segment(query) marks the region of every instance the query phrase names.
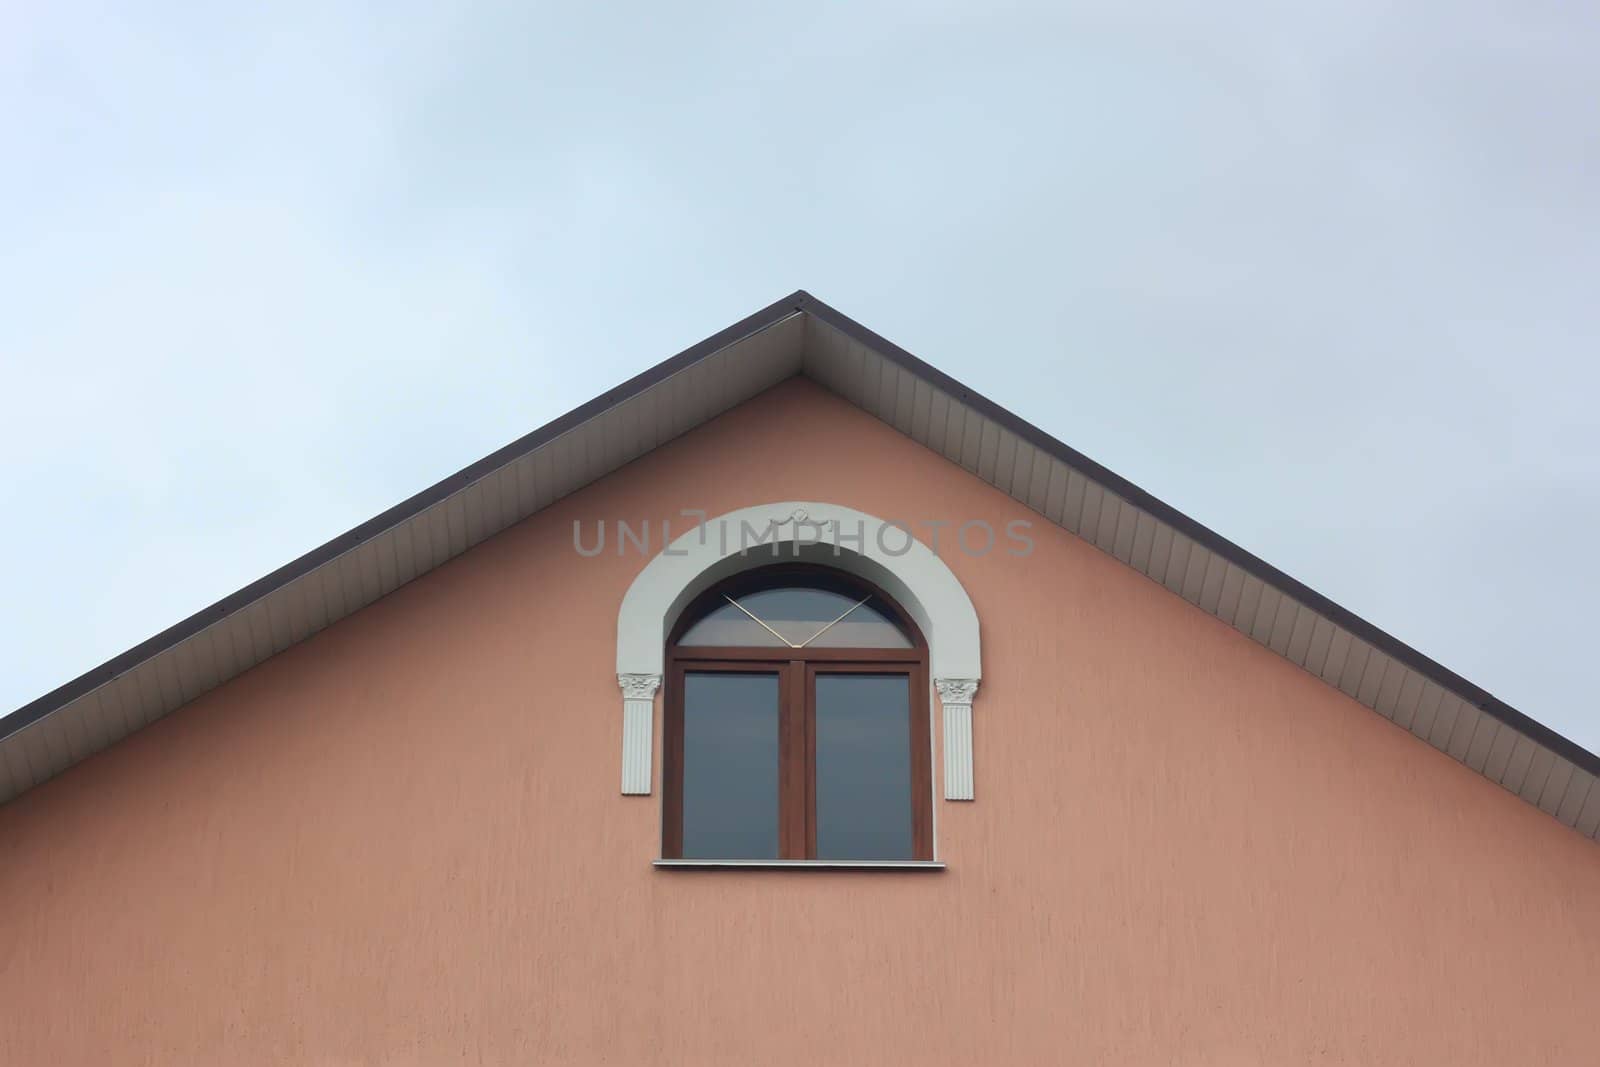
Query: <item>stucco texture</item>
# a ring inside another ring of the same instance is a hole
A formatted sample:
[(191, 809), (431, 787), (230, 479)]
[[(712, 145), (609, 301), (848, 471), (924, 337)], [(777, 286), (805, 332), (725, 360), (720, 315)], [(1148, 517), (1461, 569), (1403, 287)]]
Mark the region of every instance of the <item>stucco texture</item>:
[(942, 874), (656, 871), (660, 797), (618, 794), (621, 712), (614, 667), (617, 605), (644, 560), (637, 554), (577, 557), (572, 522), (666, 517), (788, 499), (828, 500), (886, 517), (1004, 522), (1030, 515), (1009, 498), (812, 385), (794, 380), (561, 502), (0, 809), (0, 1064), (40, 1064), (1600, 1064), (1600, 848), (1037, 515), (1032, 556), (942, 554), (972, 596), (983, 627), (984, 681), (974, 708), (976, 802), (936, 802)]

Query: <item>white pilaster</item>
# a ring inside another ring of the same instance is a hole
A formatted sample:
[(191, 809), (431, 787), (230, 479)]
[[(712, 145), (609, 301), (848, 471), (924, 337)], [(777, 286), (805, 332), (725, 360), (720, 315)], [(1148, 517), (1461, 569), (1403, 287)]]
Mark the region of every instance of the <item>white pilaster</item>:
[(623, 694), (623, 749), (621, 790), (624, 795), (649, 795), (652, 790), (654, 695), (662, 680), (660, 674), (619, 674), (617, 678)]
[(943, 710), (943, 739), (945, 800), (973, 800), (972, 702), (979, 684), (978, 679), (936, 678), (935, 682)]

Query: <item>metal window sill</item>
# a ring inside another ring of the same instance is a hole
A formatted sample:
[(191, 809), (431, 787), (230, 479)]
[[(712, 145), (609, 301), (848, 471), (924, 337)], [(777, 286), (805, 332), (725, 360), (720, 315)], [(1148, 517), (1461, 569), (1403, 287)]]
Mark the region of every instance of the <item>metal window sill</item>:
[(874, 870), (897, 871), (941, 871), (947, 868), (943, 862), (934, 861), (811, 860), (724, 860), (702, 859), (656, 859), (652, 866), (661, 869), (742, 869), (767, 870)]

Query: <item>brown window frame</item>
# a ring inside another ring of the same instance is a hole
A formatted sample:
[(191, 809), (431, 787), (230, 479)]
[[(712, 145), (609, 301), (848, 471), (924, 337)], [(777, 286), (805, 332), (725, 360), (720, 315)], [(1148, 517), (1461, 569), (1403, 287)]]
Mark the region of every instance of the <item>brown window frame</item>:
[[(683, 613), (667, 640), (664, 704), (662, 858), (682, 859), (683, 740), (684, 679), (687, 672), (776, 673), (779, 679), (779, 861), (816, 860), (815, 677), (820, 673), (902, 674), (908, 676), (913, 861), (932, 861), (932, 759), (929, 715), (927, 643), (916, 624), (895, 600), (871, 582), (830, 568), (807, 564), (781, 564), (741, 573), (706, 590)], [(800, 585), (819, 577), (858, 588), (863, 595), (871, 592), (911, 639), (913, 648), (806, 648), (678, 646), (681, 635), (724, 598), (780, 582)]]

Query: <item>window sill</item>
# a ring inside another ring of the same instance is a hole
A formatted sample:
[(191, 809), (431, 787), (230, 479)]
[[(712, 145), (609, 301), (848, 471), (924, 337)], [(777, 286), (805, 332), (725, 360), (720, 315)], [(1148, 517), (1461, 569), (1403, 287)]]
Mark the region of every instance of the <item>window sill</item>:
[(933, 861), (811, 860), (724, 860), (702, 859), (656, 859), (652, 866), (661, 869), (744, 869), (767, 870), (875, 870), (898, 871), (941, 871), (947, 868), (943, 862)]

